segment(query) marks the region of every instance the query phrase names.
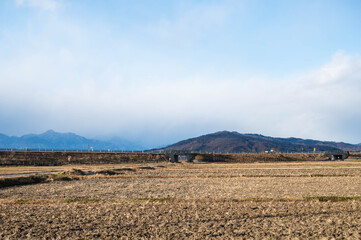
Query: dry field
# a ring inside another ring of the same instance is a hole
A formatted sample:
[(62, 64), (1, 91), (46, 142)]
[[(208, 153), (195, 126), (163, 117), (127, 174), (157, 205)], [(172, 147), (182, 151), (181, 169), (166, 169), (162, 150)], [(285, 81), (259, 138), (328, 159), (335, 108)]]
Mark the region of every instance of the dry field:
[(173, 164), (167, 163), (157, 164), (81, 165), (50, 167), (0, 167), (0, 175), (36, 172), (61, 172), (79, 178), (72, 181), (49, 181), (38, 184), (0, 188), (0, 239), (153, 239), (276, 239), (361, 239), (361, 161), (344, 161), (338, 162), (273, 163), (232, 164), (195, 164), (187, 163)]

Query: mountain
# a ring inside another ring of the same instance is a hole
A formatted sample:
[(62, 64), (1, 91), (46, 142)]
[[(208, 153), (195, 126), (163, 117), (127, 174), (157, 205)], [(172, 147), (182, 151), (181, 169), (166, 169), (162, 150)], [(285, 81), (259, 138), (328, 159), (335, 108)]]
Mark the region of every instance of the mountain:
[[(354, 145), (340, 142), (320, 141), (307, 139), (293, 138), (276, 138), (255, 134), (242, 134), (235, 132), (222, 131), (178, 142), (178, 143), (160, 149), (163, 150), (183, 150), (213, 152), (259, 152), (268, 151), (272, 149), (276, 151), (285, 152), (292, 152), (311, 151), (315, 148), (319, 151), (331, 151), (335, 150), (356, 151), (361, 151), (361, 144)], [(144, 146), (119, 138), (113, 138), (105, 141), (90, 139), (71, 133), (60, 133), (50, 130), (40, 134), (30, 134), (19, 137), (11, 137), (0, 133), (0, 149), (27, 149), (66, 150), (88, 150), (88, 144), (90, 149), (99, 150), (118, 150), (127, 151), (146, 150)]]
[(313, 151), (314, 147), (318, 151), (332, 151), (336, 150), (353, 151), (361, 151), (361, 146), (344, 143), (326, 141), (326, 142), (314, 140), (306, 140), (298, 138), (276, 138), (255, 134), (241, 134), (237, 132), (222, 131), (182, 141), (163, 148), (160, 150), (177, 150), (194, 151), (217, 152), (259, 152), (268, 151), (272, 149), (276, 151), (285, 152), (292, 152)]
[(342, 142), (322, 141), (308, 139), (292, 138), (277, 138), (284, 141), (288, 141), (297, 144), (305, 145), (314, 146), (317, 148), (328, 147), (330, 147), (338, 149), (345, 151), (360, 151), (361, 149), (361, 145), (357, 144), (351, 144)]
[(99, 150), (121, 150), (125, 151), (136, 150), (144, 150), (142, 146), (117, 138), (110, 141), (103, 141), (90, 139), (77, 135), (73, 133), (59, 133), (52, 130), (49, 130), (41, 134), (30, 134), (19, 137), (10, 137), (4, 134), (0, 134), (0, 148), (5, 149), (36, 149), (59, 150), (88, 150), (88, 145), (90, 149)]

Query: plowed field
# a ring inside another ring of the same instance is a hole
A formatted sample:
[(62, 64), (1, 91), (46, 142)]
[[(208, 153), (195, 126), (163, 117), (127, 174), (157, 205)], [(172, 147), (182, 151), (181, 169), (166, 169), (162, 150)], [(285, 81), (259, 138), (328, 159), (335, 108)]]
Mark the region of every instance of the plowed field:
[[(361, 239), (361, 162), (345, 162), (223, 164), (174, 164), (134, 165), (72, 166), (90, 174), (79, 176), (79, 180), (46, 182), (38, 184), (0, 188), (0, 239), (9, 239), (164, 239), (273, 239), (277, 238), (310, 239)], [(30, 171), (23, 167), (11, 170), (17, 174)], [(59, 167), (56, 171), (70, 171), (71, 165), (63, 169)], [(112, 171), (118, 173), (109, 175), (99, 173)]]

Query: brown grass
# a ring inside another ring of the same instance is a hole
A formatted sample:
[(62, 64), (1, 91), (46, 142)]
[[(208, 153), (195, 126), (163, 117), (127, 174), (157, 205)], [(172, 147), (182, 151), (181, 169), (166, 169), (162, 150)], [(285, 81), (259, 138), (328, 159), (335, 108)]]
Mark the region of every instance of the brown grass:
[(49, 174), (33, 175), (22, 177), (2, 178), (0, 178), (0, 188), (16, 186), (25, 185), (35, 184), (47, 182), (52, 181), (67, 181), (76, 180), (80, 179), (77, 176), (65, 174), (66, 173), (61, 173), (63, 174)]
[(230, 200), (218, 201), (211, 200), (163, 201), (137, 200), (133, 201), (126, 200), (114, 202), (100, 201), (77, 201), (38, 203), (0, 204), (0, 239), (7, 239), (162, 239), (323, 239), (360, 239), (361, 227), (359, 223), (361, 208), (361, 201), (332, 202), (310, 201), (234, 201)]
[[(85, 168), (72, 166), (55, 174), (38, 175), (44, 177), (45, 181), (39, 184), (0, 188), (0, 239), (163, 239), (322, 239), (361, 239), (361, 228), (359, 221), (361, 217), (361, 162), (337, 162), (222, 164), (174, 164), (124, 165), (104, 165)], [(80, 181), (62, 181), (71, 178)]]
[(0, 188), (5, 187), (16, 186), (21, 185), (34, 184), (44, 182), (47, 180), (47, 176), (37, 175), (33, 175), (31, 176), (24, 177), (6, 178), (0, 178)]

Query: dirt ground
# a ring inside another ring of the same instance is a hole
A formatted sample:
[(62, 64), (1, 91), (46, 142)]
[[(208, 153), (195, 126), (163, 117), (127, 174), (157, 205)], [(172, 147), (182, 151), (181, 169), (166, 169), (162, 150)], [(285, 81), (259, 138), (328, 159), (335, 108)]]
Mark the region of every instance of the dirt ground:
[(205, 200), (187, 201), (182, 201), (165, 201), (161, 202), (143, 201), (127, 201), (112, 203), (108, 202), (88, 203), (42, 203), (4, 204), (0, 205), (1, 218), (0, 235), (1, 239), (92, 239), (96, 238), (105, 239), (215, 239), (274, 239), (278, 238), (309, 239), (319, 239), (324, 237), (328, 239), (360, 239), (361, 235), (361, 201), (339, 202), (325, 202), (307, 201), (285, 202), (254, 202), (250, 201), (242, 202)]
[[(132, 169), (113, 176), (95, 175), (81, 177), (81, 180), (52, 182), (4, 188), (0, 189), (0, 239), (189, 239), (345, 239), (361, 239), (361, 162), (346, 162), (271, 163), (235, 164), (170, 164), (136, 165), (68, 166), (64, 169), (55, 169), (59, 171), (68, 170), (73, 168), (86, 170), (97, 169)], [(31, 171), (23, 167), (11, 170), (17, 173)]]
[(361, 177), (255, 177), (249, 178), (245, 177), (219, 178), (202, 178), (190, 177), (188, 178), (104, 178), (87, 179), (79, 181), (64, 181), (21, 186), (10, 188), (0, 190), (0, 197), (15, 199), (21, 198), (30, 199), (54, 199), (77, 198), (108, 199), (126, 199), (149, 198), (199, 199), (208, 198), (216, 199), (261, 198), (293, 198), (319, 196), (361, 196)]

